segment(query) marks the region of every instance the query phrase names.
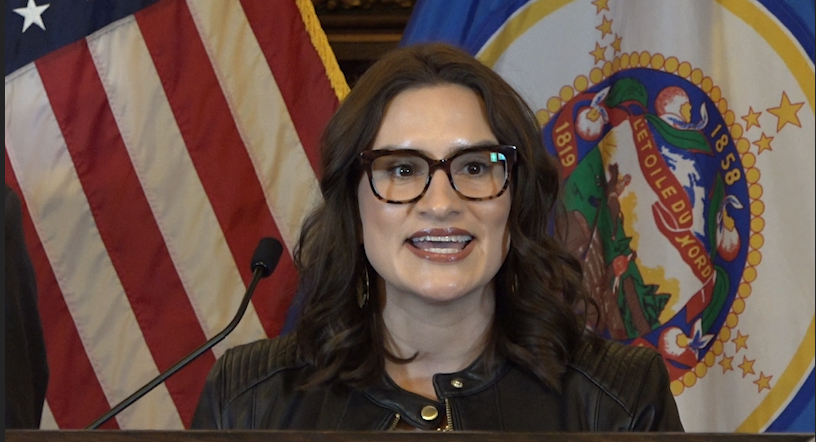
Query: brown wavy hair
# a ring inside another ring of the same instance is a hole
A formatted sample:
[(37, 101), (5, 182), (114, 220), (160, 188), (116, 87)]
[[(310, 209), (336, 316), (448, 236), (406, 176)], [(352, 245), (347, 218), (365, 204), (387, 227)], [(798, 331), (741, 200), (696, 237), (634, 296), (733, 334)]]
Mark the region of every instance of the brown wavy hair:
[(330, 121), (322, 137), (321, 154), (323, 175), (320, 184), (324, 202), (305, 220), (294, 256), (299, 275), (299, 294), (303, 300), (301, 316), (296, 328), (299, 356), (314, 370), (307, 385), (316, 385), (336, 379), (353, 386), (363, 386), (383, 375), (385, 358), (400, 361), (386, 351), (383, 341), (383, 325), (375, 292), (363, 309), (357, 305), (357, 295), (365, 268), (374, 275), (364, 256), (357, 190), (363, 174), (358, 153), (371, 148), (389, 102), (404, 90), (443, 84), (456, 84), (472, 89), (484, 102), (489, 124), (499, 143), (518, 146), (518, 161), (511, 175), (512, 204), (508, 223), (512, 240), (508, 256), (495, 277), (496, 303), (494, 323), (483, 360), (490, 368), (497, 352), (531, 373), (553, 389), (560, 390), (559, 378), (581, 338), (586, 325), (585, 311), (590, 301), (582, 284), (580, 264), (548, 234), (548, 220), (559, 192), (559, 174), (553, 161), (545, 152), (535, 115), (517, 92), (493, 71), (465, 52), (448, 44), (432, 43), (401, 48), (387, 54), (366, 71)]

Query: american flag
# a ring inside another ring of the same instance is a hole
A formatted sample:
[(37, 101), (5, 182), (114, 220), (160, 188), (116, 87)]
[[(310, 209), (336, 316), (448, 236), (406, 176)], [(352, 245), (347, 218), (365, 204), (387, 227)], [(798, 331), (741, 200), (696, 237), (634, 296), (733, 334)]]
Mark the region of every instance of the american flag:
[(24, 201), (24, 233), (35, 269), (50, 375), (42, 428), (82, 428), (224, 328), (234, 316), (251, 275), (249, 260), (260, 237), (274, 236), (285, 245), (285, 253), (272, 276), (260, 284), (242, 321), (229, 337), (106, 424), (102, 428), (182, 429), (189, 426), (206, 375), (216, 358), (232, 346), (281, 333), (295, 288), (297, 275), (290, 257), (303, 219), (318, 197), (319, 154), (317, 148), (322, 128), (348, 89), (309, 0), (10, 0), (6, 2), (5, 61), (5, 180)]

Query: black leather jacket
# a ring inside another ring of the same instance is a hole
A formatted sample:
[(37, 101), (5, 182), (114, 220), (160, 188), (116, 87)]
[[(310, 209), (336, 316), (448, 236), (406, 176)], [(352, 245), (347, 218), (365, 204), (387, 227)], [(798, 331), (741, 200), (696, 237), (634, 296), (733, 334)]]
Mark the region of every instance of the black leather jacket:
[(564, 431), (683, 431), (674, 399), (670, 391), (667, 371), (661, 356), (652, 350), (607, 342), (597, 347), (585, 345), (570, 364), (563, 378), (563, 393), (558, 394), (512, 363), (501, 361), (501, 369), (489, 376), (478, 362), (457, 373), (435, 375), (434, 384), (440, 402), (402, 390), (386, 376), (379, 384), (363, 389), (354, 389), (337, 382), (318, 388), (300, 390), (296, 388), (306, 375), (305, 365), (296, 361), (294, 335), (269, 339), (229, 349), (216, 363), (209, 375), (192, 423), (193, 428), (226, 429), (349, 430), (386, 430), (396, 428), (400, 423), (427, 430), (440, 429), (446, 421), (452, 423), (452, 430), (541, 432)]

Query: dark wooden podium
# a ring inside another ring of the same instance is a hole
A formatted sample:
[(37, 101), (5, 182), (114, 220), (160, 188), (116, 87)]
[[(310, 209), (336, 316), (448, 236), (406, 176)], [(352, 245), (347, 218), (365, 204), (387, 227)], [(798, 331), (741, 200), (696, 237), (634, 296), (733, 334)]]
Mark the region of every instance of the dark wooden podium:
[(5, 430), (5, 442), (40, 442), (45, 441), (68, 442), (265, 442), (273, 441), (290, 442), (464, 442), (660, 442), (814, 442), (814, 434), (788, 434), (686, 433), (682, 434), (674, 433), (506, 433), (484, 432), (453, 432), (449, 433), (419, 432), (313, 432), (291, 431), (161, 431), (77, 430), (55, 431), (31, 430)]

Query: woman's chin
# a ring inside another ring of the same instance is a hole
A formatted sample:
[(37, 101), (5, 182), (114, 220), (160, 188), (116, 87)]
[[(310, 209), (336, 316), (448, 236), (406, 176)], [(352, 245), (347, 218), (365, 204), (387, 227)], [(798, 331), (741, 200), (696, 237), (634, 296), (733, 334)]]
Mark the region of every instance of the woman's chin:
[(436, 305), (441, 306), (448, 305), (469, 297), (473, 294), (486, 291), (479, 287), (465, 287), (460, 285), (450, 286), (450, 278), (449, 276), (438, 284), (433, 284), (430, 279), (424, 280), (429, 283), (413, 289), (411, 293), (414, 297), (429, 305)]

